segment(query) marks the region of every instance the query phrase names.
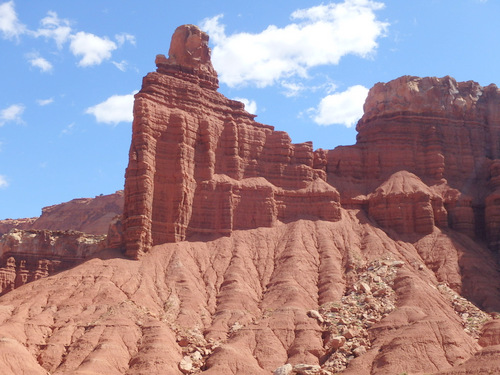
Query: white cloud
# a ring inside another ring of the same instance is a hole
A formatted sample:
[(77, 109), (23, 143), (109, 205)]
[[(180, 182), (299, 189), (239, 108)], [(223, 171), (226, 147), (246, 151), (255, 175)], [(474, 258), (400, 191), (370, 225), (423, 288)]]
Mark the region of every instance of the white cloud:
[(123, 33), (115, 35), (115, 39), (117, 40), (118, 44), (119, 48), (120, 47), (126, 42), (128, 42), (135, 46), (136, 44), (136, 40), (135, 36), (127, 33)]
[(53, 67), (53, 66), (49, 61), (42, 57), (38, 55), (38, 53), (27, 54), (28, 60), (33, 67), (37, 67), (38, 68), (43, 72), (48, 72), (52, 71)]
[(69, 39), (72, 29), (68, 20), (59, 18), (56, 12), (50, 11), (46, 14), (48, 15), (40, 21), (41, 27), (32, 34), (36, 37), (42, 36), (48, 39), (53, 39), (60, 50), (64, 43)]
[(356, 85), (348, 88), (346, 91), (329, 95), (323, 98), (316, 109), (312, 111), (316, 114), (313, 119), (318, 125), (324, 125), (341, 124), (351, 128), (363, 115), (363, 106), (369, 90), (365, 87), (360, 85)]
[(26, 26), (19, 22), (17, 15), (14, 8), (14, 1), (8, 1), (0, 5), (0, 30), (2, 33), (4, 38), (7, 39), (18, 38), (22, 34), (26, 32)]
[(367, 57), (374, 53), (378, 45), (376, 40), (383, 36), (389, 24), (377, 20), (375, 12), (385, 5), (371, 0), (346, 0), (342, 3), (332, 3), (295, 11), (291, 16), (296, 22), (281, 28), (271, 25), (258, 34), (240, 33), (227, 36), (224, 27), (219, 23), (221, 15), (203, 20), (201, 28), (208, 32), (214, 45), (212, 53), (212, 61), (219, 74), (220, 81), (232, 87), (252, 83), (259, 87), (271, 85), (282, 79), (293, 76), (306, 77), (310, 68), (315, 66), (337, 64), (344, 55), (351, 54)]
[(25, 106), (21, 104), (14, 104), (0, 111), (0, 126), (2, 126), (9, 122), (23, 123), (23, 121), (21, 117), (25, 109)]
[(71, 52), (76, 56), (83, 56), (77, 65), (84, 67), (101, 64), (103, 61), (111, 58), (111, 52), (117, 49), (117, 45), (106, 37), (102, 38), (93, 34), (80, 31), (80, 32), (70, 36), (71, 40), (70, 47)]
[(50, 104), (54, 102), (54, 99), (52, 98), (48, 98), (50, 99), (38, 99), (36, 100), (37, 104), (41, 106), (45, 106)]
[(6, 176), (4, 175), (0, 175), (0, 188), (5, 188), (9, 186), (9, 184)]
[(124, 60), (123, 60), (119, 62), (113, 61), (112, 60), (112, 64), (121, 71), (124, 72), (127, 70), (128, 62)]
[(91, 114), (95, 116), (97, 122), (115, 125), (121, 122), (133, 122), (133, 110), (134, 96), (137, 90), (132, 93), (127, 95), (114, 95), (102, 102), (94, 106), (90, 107), (86, 110), (86, 114)]
[(303, 84), (301, 83), (295, 83), (283, 81), (282, 80), (281, 85), (285, 90), (283, 93), (286, 97), (293, 97), (298, 96), (300, 92), (302, 92), (305, 88)]
[(245, 105), (245, 110), (250, 113), (252, 114), (256, 114), (257, 110), (257, 105), (255, 101), (244, 98), (234, 98), (234, 100), (241, 102)]

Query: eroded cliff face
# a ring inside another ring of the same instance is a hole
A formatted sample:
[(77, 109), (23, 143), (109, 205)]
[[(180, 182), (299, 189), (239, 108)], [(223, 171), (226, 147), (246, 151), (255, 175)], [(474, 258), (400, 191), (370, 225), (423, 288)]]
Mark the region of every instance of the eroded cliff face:
[(0, 272), (0, 295), (4, 294), (29, 282), (37, 280), (63, 270), (73, 267), (85, 259), (98, 252), (106, 247), (106, 236), (86, 234), (81, 232), (71, 231), (25, 230), (14, 229), (0, 238), (0, 259), (1, 263)]
[[(404, 76), (388, 83), (378, 83), (370, 90), (364, 107), (365, 113), (357, 126), (358, 133), (356, 145), (337, 148), (328, 152), (326, 168), (329, 183), (339, 189), (343, 205), (361, 205), (378, 196), (372, 192), (398, 171), (408, 171), (423, 182), (418, 190), (427, 195), (429, 187), (443, 204), (442, 218), (437, 225), (441, 227), (446, 226), (480, 239), (487, 238), (492, 249), (497, 249), (498, 233), (496, 190), (495, 180), (498, 175), (498, 168), (500, 129), (500, 91), (494, 84), (484, 87), (474, 82), (457, 82), (451, 77), (436, 78)], [(395, 210), (387, 207), (388, 216), (395, 215)]]
[[(241, 104), (217, 94), (217, 76), (211, 64), (206, 35), (193, 25), (180, 27), (174, 35), (169, 57), (157, 56), (157, 72), (148, 74), (135, 101), (132, 142), (126, 175), (124, 215), (109, 226), (106, 249), (77, 266), (9, 292), (0, 298), (0, 373), (63, 374), (263, 374), (331, 375), (338, 373), (362, 375), (411, 374), (467, 374), (500, 373), (500, 276), (495, 249), (500, 242), (500, 167), (497, 126), (498, 92), (495, 86), (482, 87), (473, 82), (457, 83), (451, 78), (403, 77), (374, 87), (368, 95), (356, 145), (313, 151), (312, 143), (292, 144), (287, 134), (256, 122)], [(11, 254), (0, 272), (0, 286), (9, 288), (28, 277), (35, 279), (54, 266), (43, 261), (58, 242), (70, 254), (89, 255), (95, 243), (78, 233), (70, 240), (66, 231), (60, 239), (45, 231), (13, 231), (4, 241)], [(32, 248), (38, 257), (35, 270), (27, 277), (19, 252)], [(127, 258), (118, 250), (123, 239)]]
[(123, 209), (123, 191), (118, 191), (114, 194), (98, 196), (94, 198), (84, 198), (74, 199), (68, 202), (43, 208), (41, 216), (37, 218), (0, 220), (0, 295), (24, 284), (72, 267), (105, 248), (122, 248), (121, 220), (120, 216)]
[(121, 190), (112, 194), (97, 196), (93, 198), (79, 198), (63, 203), (42, 208), (42, 215), (39, 217), (23, 219), (10, 219), (0, 220), (0, 235), (7, 233), (12, 229), (31, 230), (29, 229), (40, 230), (65, 231), (67, 230), (78, 231), (95, 235), (104, 235), (108, 233), (109, 225), (117, 215), (121, 215), (123, 211), (123, 198), (124, 192)]
[[(286, 222), (306, 217), (335, 221), (340, 219), (340, 206), (365, 208), (382, 227), (393, 227), (394, 220), (400, 220), (396, 232), (430, 234), (434, 226), (454, 229), (470, 236), (488, 240), (492, 249), (498, 248), (500, 220), (497, 187), (494, 182), (500, 169), (495, 161), (500, 157), (500, 92), (494, 84), (484, 88), (474, 82), (456, 82), (452, 77), (436, 78), (402, 77), (385, 84), (379, 83), (371, 89), (365, 104), (365, 114), (356, 127), (359, 133), (356, 145), (313, 151), (312, 143), (292, 144), (287, 134), (254, 121), (254, 116), (244, 111), (243, 104), (227, 99), (217, 92), (217, 75), (211, 64), (208, 37), (195, 26), (181, 26), (173, 35), (169, 59), (160, 54), (156, 60), (158, 69), (144, 78), (142, 90), (136, 95), (132, 141), (125, 187), (124, 235), (127, 256), (137, 258), (157, 244), (181, 241), (196, 233), (228, 235), (234, 230), (273, 226), (278, 222)], [(375, 191), (384, 184), (391, 184), (399, 171), (410, 172), (418, 182), (412, 194), (381, 194)], [(398, 211), (401, 205), (417, 212), (411, 218)]]
[(323, 170), (315, 168), (312, 143), (292, 144), (287, 133), (275, 131), (273, 127), (254, 122), (254, 116), (245, 111), (242, 103), (230, 100), (216, 91), (218, 84), (217, 75), (210, 62), (207, 35), (193, 25), (178, 27), (172, 38), (170, 58), (160, 55), (156, 57), (157, 71), (144, 77), (142, 89), (136, 96), (134, 110), (133, 135), (125, 186), (124, 231), (127, 255), (136, 258), (155, 245), (185, 240), (187, 235), (196, 233), (229, 234), (234, 230), (273, 226), (277, 221), (289, 221), (308, 216), (334, 221), (340, 218), (339, 195), (335, 188), (325, 182), (327, 176)]

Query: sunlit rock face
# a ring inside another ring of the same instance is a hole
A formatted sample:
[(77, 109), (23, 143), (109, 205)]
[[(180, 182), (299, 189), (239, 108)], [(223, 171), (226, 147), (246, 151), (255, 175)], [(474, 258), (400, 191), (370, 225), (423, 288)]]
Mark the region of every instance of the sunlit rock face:
[[(217, 76), (211, 64), (207, 35), (191, 24), (176, 30), (168, 58), (160, 54), (156, 59), (157, 71), (146, 76), (135, 101), (132, 140), (126, 177), (123, 216), (112, 218), (106, 236), (78, 232), (28, 229), (34, 220), (12, 220), (1, 224), (12, 229), (0, 242), (0, 374), (183, 374), (230, 375), (334, 374), (377, 375), (410, 373), (427, 374), (500, 374), (500, 323), (500, 276), (494, 251), (500, 241), (500, 162), (498, 152), (498, 91), (495, 86), (482, 87), (473, 82), (457, 83), (451, 78), (404, 77), (375, 85), (368, 95), (356, 145), (314, 151), (311, 143), (293, 144), (287, 134), (256, 122), (241, 104), (217, 93)], [(46, 208), (45, 225), (98, 228), (116, 207), (104, 196), (95, 200), (75, 200), (65, 208)]]
[(216, 91), (218, 87), (217, 75), (211, 63), (207, 35), (194, 25), (183, 25), (173, 35), (168, 58), (162, 55), (156, 57), (157, 71), (146, 76), (141, 90), (136, 96), (132, 139), (125, 185), (124, 236), (127, 255), (136, 258), (156, 244), (181, 241), (196, 233), (227, 235), (238, 229), (265, 227), (306, 217), (334, 221), (340, 219), (340, 203), (347, 207), (371, 207), (370, 211), (385, 228), (391, 221), (382, 218), (382, 207), (375, 208), (374, 199), (382, 202), (374, 191), (399, 171), (409, 171), (420, 181), (414, 200), (421, 193), (426, 196), (420, 216), (430, 218), (427, 224), (397, 224), (405, 232), (429, 233), (434, 226), (449, 227), (471, 236), (487, 237), (493, 246), (497, 241), (495, 199), (486, 197), (495, 190), (488, 184), (491, 163), (499, 157), (500, 95), (496, 86), (483, 87), (474, 82), (457, 82), (451, 77), (438, 78), (405, 76), (390, 82), (376, 84), (370, 91), (364, 107), (365, 113), (357, 125), (358, 135), (356, 145), (314, 151), (311, 143), (293, 144), (287, 134), (255, 121), (241, 103), (227, 99)]
[(158, 70), (145, 76), (141, 91), (135, 96), (133, 134), (125, 185), (124, 231), (127, 255), (137, 257), (154, 245), (185, 240), (189, 234), (204, 233), (228, 235), (234, 230), (273, 226), (277, 221), (290, 221), (302, 217), (314, 217), (325, 220), (338, 220), (340, 216), (339, 193), (327, 183), (325, 171), (315, 168), (312, 143), (293, 144), (286, 133), (275, 131), (273, 127), (255, 122), (254, 116), (245, 111), (242, 103), (227, 99), (216, 91), (218, 85), (217, 75), (211, 64), (207, 35), (195, 26), (187, 25), (178, 28), (172, 38), (169, 58), (159, 54), (156, 59)]

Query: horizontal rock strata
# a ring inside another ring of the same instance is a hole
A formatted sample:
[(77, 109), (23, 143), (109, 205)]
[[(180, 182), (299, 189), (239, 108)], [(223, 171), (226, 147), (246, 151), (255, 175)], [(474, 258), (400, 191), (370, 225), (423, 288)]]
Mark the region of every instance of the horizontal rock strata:
[(209, 61), (208, 37), (195, 26), (189, 25), (178, 28), (174, 34), (168, 59), (161, 55), (156, 58), (157, 72), (148, 74), (144, 79), (141, 91), (135, 96), (133, 134), (125, 185), (124, 232), (127, 256), (138, 257), (153, 245), (184, 240), (189, 233), (230, 234), (233, 230), (270, 226), (279, 221), (288, 221), (307, 216), (337, 221), (340, 217), (339, 195), (335, 188), (325, 183), (325, 171), (314, 168), (314, 155), (311, 143), (293, 144), (286, 133), (275, 131), (273, 127), (254, 122), (254, 116), (245, 111), (242, 103), (230, 100), (217, 92), (217, 75)]

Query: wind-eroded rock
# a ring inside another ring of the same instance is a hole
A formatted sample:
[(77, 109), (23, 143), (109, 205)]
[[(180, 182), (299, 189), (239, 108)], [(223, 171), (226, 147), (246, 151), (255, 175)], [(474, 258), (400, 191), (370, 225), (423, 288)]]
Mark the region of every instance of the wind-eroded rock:
[(31, 230), (29, 229), (42, 230), (65, 231), (70, 230), (84, 232), (89, 234), (100, 235), (107, 234), (110, 223), (116, 215), (121, 215), (123, 210), (123, 191), (118, 191), (112, 194), (96, 196), (95, 198), (82, 198), (74, 199), (68, 202), (42, 208), (42, 215), (36, 218), (22, 219), (12, 219), (0, 220), (0, 235), (7, 233), (12, 229)]
[[(362, 210), (343, 211), (343, 219), (336, 222), (301, 220), (268, 228), (233, 231), (230, 237), (223, 237), (210, 241), (186, 241), (156, 246), (138, 261), (124, 259), (116, 252), (105, 253), (76, 267), (30, 284), (4, 295), (0, 300), (0, 342), (9, 354), (0, 365), (6, 375), (13, 368), (58, 373), (183, 374), (189, 357), (193, 371), (219, 375), (242, 374), (268, 374), (288, 363), (300, 370), (321, 368), (325, 375), (343, 369), (348, 374), (382, 374), (444, 371), (474, 356), (480, 349), (472, 330), (468, 330), (466, 313), (474, 317), (472, 308), (455, 303), (459, 295), (450, 289), (443, 289), (436, 261), (448, 257), (458, 275), (456, 289), (464, 288), (466, 296), (483, 301), (483, 307), (498, 309), (498, 275), (493, 258), (478, 247), (471, 247), (469, 237), (437, 230), (422, 238), (434, 243), (451, 238), (445, 253), (429, 253), (423, 260), (424, 244), (395, 241), (369, 223)], [(470, 266), (459, 267), (457, 260), (469, 257)], [(333, 346), (331, 338), (344, 336), (342, 345)], [(478, 289), (468, 289), (466, 285), (481, 285)], [(482, 282), (484, 275), (488, 275), (489, 285)]]
[(0, 295), (27, 283), (71, 267), (103, 249), (106, 245), (105, 236), (91, 235), (73, 231), (24, 230), (14, 229), (0, 238)]
[[(56, 238), (53, 231), (13, 231), (2, 239), (5, 264), (0, 269), (0, 287), (5, 291), (18, 281), (51, 273), (45, 256), (94, 255), (79, 265), (13, 290), (0, 298), (0, 373), (47, 374), (192, 374), (223, 375), (246, 374), (335, 374), (377, 375), (410, 373), (455, 374), (497, 373), (499, 368), (500, 326), (495, 319), (500, 308), (500, 279), (496, 256), (490, 249), (498, 248), (500, 221), (500, 91), (494, 86), (483, 87), (473, 82), (458, 83), (450, 77), (432, 78), (405, 77), (375, 85), (368, 95), (356, 145), (313, 151), (312, 143), (293, 144), (287, 134), (256, 122), (243, 105), (217, 93), (217, 75), (210, 62), (207, 35), (191, 24), (175, 30), (169, 57), (156, 56), (157, 71), (146, 76), (135, 101), (132, 141), (126, 175), (124, 216), (112, 218), (106, 242), (87, 243), (88, 236), (66, 231)], [(26, 275), (27, 255), (38, 262), (32, 277)], [(103, 245), (117, 248), (124, 246), (127, 257), (117, 249), (93, 253)], [(61, 212), (56, 221), (70, 217)]]
[(443, 200), (439, 195), (435, 193), (416, 176), (406, 171), (401, 171), (396, 173), (380, 186), (369, 197), (368, 213), (384, 228), (391, 229), (399, 233), (411, 233), (428, 234), (433, 232), (435, 226), (443, 228), (447, 226), (447, 213), (443, 204)]
[(135, 95), (133, 133), (125, 184), (124, 233), (127, 256), (138, 257), (154, 245), (185, 240), (187, 235), (195, 233), (230, 234), (233, 230), (275, 225), (278, 220), (288, 221), (303, 217), (315, 217), (326, 220), (338, 220), (340, 216), (339, 195), (335, 188), (325, 183), (325, 172), (314, 167), (314, 155), (311, 142), (293, 145), (287, 133), (275, 131), (273, 127), (255, 122), (254, 116), (245, 111), (242, 103), (230, 100), (217, 92), (217, 75), (210, 63), (207, 35), (191, 24), (178, 27), (172, 38), (169, 59), (161, 55), (156, 58), (157, 72), (148, 74), (144, 79), (141, 91)]

